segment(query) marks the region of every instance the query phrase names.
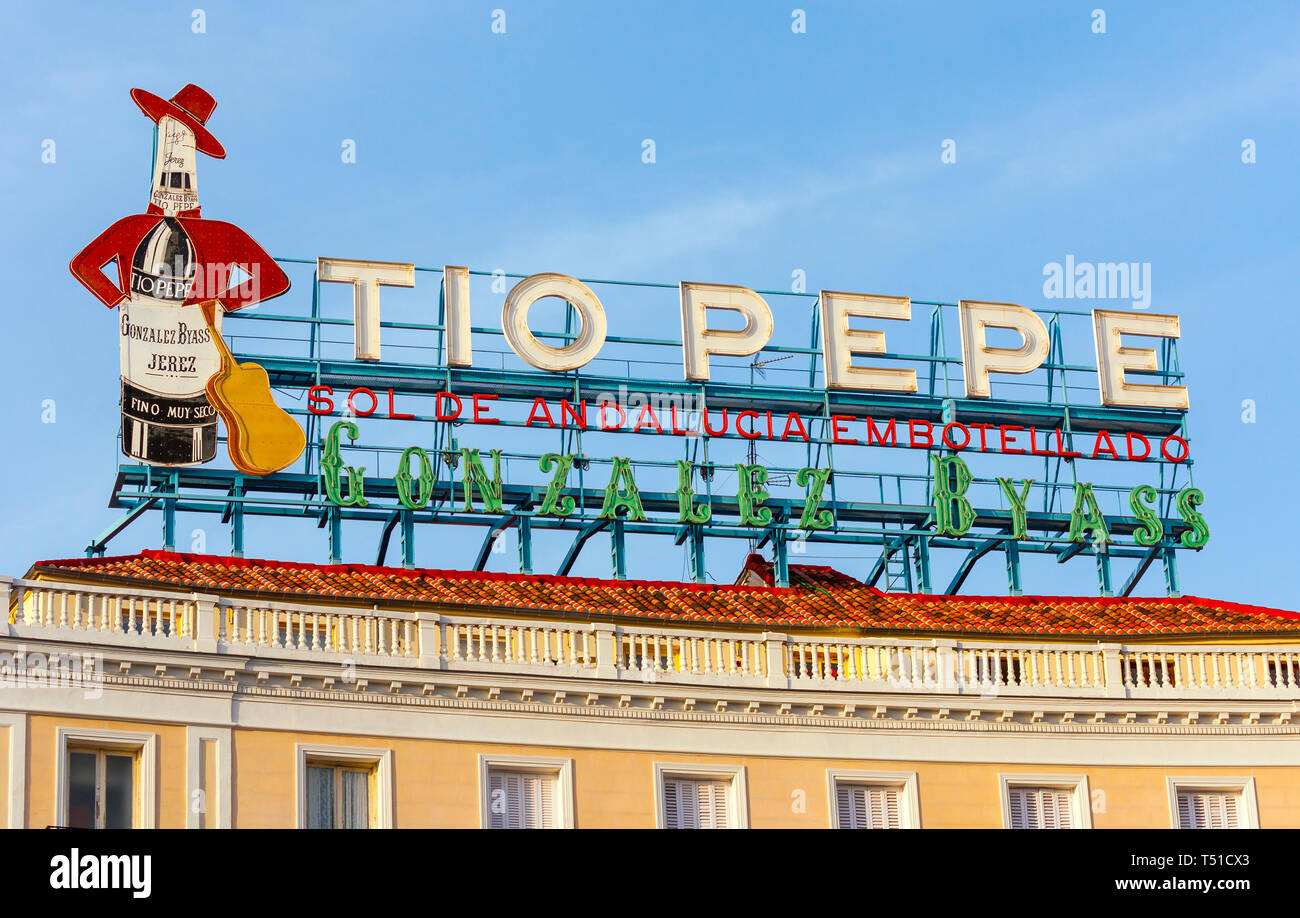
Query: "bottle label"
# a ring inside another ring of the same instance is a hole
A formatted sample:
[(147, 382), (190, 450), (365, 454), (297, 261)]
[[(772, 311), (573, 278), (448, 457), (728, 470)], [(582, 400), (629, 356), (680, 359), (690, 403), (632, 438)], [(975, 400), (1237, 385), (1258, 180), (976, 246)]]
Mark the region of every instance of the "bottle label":
[(220, 354), (213, 341), (200, 307), (196, 304), (185, 306), (170, 304), (134, 297), (119, 307), (121, 378), (131, 386), (158, 395), (176, 397), (191, 397), (203, 395), (207, 381), (220, 369)]

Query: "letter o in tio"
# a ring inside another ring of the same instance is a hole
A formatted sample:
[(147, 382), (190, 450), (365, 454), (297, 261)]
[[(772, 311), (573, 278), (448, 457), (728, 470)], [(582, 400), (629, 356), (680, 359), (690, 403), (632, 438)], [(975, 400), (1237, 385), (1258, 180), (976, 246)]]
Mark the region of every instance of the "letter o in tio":
[[(1161, 443), (1161, 452), (1166, 460), (1177, 463), (1182, 462), (1187, 458), (1189, 451), (1189, 446), (1186, 440), (1179, 436), (1174, 434), (1170, 434), (1163, 439)], [(1179, 455), (1175, 456), (1170, 453), (1168, 446), (1171, 440), (1181, 445), (1181, 451)]]
[[(511, 348), (519, 357), (536, 368), (552, 372), (562, 372), (579, 368), (590, 362), (600, 350), (606, 339), (606, 317), (599, 299), (589, 287), (571, 276), (554, 273), (530, 275), (515, 285), (507, 295), (502, 311), (502, 329)], [(527, 324), (527, 312), (536, 301), (549, 296), (562, 298), (576, 309), (580, 317), (581, 331), (576, 340), (564, 347), (558, 348), (543, 344), (532, 333)]]

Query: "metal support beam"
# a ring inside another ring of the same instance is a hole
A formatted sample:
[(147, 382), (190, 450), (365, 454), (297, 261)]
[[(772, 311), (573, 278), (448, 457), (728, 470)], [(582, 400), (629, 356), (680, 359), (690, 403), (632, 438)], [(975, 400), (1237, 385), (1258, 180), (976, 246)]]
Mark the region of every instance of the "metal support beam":
[(516, 514), (507, 514), (499, 519), (490, 526), (471, 570), (480, 571), (484, 570), (489, 556), (492, 552), (495, 542), (499, 535), (516, 520)]
[(929, 537), (922, 536), (917, 539), (917, 569), (920, 592), (928, 594), (933, 592), (931, 573), (929, 546)]
[(611, 544), (612, 572), (615, 579), (622, 580), (627, 578), (626, 555), (626, 543), (624, 527), (624, 518), (616, 517), (613, 521), (611, 532)]
[(328, 533), (329, 564), (339, 564), (342, 560), (342, 520), (339, 506), (330, 506), (327, 511), (326, 521)]
[(394, 511), (388, 517), (381, 532), (381, 536), (377, 552), (376, 561), (376, 566), (384, 566), (386, 561), (386, 556), (392, 532), (399, 521), (400, 515), (399, 511)]
[(1002, 540), (996, 539), (987, 539), (969, 553), (959, 566), (947, 588), (945, 595), (954, 595), (958, 592), (976, 563), (989, 552), (1002, 544)]
[(902, 540), (893, 540), (885, 539), (882, 543), (882, 554), (873, 567), (865, 583), (869, 586), (874, 586), (887, 567), (888, 561), (893, 552), (899, 545), (903, 544)]
[(1020, 562), (1020, 553), (1019, 544), (1012, 540), (1005, 543), (1006, 566), (1008, 575), (1008, 595), (1017, 596), (1023, 595), (1023, 586)]
[(705, 564), (705, 542), (703, 528), (698, 525), (690, 525), (688, 537), (689, 545), (689, 560), (693, 581), (697, 583), (704, 583), (707, 579)]
[(773, 543), (774, 553), (774, 584), (778, 587), (788, 587), (790, 583), (789, 568), (787, 552), (787, 544), (784, 530), (774, 527), (770, 530)]
[(518, 517), (519, 561), (519, 573), (524, 574), (532, 574), (532, 519), (530, 515), (522, 514)]
[(86, 549), (86, 557), (102, 556), (109, 541), (128, 526), (136, 519), (159, 501), (159, 497), (155, 496), (139, 502), (107, 529), (91, 540)]
[(593, 521), (582, 528), (567, 551), (557, 571), (558, 576), (567, 576), (586, 542), (597, 532), (605, 528), (609, 521), (601, 519)]
[(1118, 595), (1122, 597), (1128, 597), (1149, 568), (1160, 551), (1159, 546), (1152, 546), (1140, 561), (1121, 589)]
[(415, 543), (415, 532), (413, 511), (409, 509), (404, 509), (400, 512), (402, 529), (401, 537), (403, 564), (404, 569), (413, 569), (415, 565), (414, 561)]
[(1180, 587), (1176, 563), (1175, 550), (1172, 546), (1165, 546), (1163, 553), (1163, 562), (1165, 582), (1167, 595), (1171, 597), (1181, 596)]
[(163, 498), (163, 550), (168, 551), (175, 551), (176, 535), (175, 517), (177, 504), (178, 482), (176, 472), (168, 473), (166, 491), (173, 496)]
[(1111, 597), (1113, 593), (1110, 556), (1104, 541), (1094, 547), (1098, 571), (1100, 595), (1104, 597)]
[(1088, 542), (1082, 540), (1072, 543), (1065, 549), (1057, 553), (1057, 559), (1058, 563), (1063, 563), (1069, 560), (1082, 551), (1088, 546)]
[(244, 506), (242, 500), (244, 494), (243, 479), (241, 475), (235, 479), (235, 483), (231, 490), (232, 501), (231, 506), (231, 557), (244, 558), (245, 545), (244, 516)]

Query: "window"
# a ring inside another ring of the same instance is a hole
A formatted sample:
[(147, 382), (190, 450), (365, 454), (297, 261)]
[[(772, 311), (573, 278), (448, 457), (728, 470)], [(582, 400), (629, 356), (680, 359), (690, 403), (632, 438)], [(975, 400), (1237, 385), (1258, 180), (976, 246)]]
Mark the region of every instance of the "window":
[(353, 747), (297, 744), (297, 823), (300, 828), (389, 828), (393, 827), (392, 750)]
[(1253, 778), (1169, 778), (1172, 824), (1175, 828), (1195, 829), (1258, 828), (1258, 822), (1254, 784)]
[(156, 823), (155, 771), (157, 736), (151, 733), (78, 729), (59, 727), (57, 731), (56, 826), (76, 828), (153, 828)]
[(704, 829), (747, 828), (748, 812), (744, 767), (681, 765), (662, 765), (656, 762), (655, 775), (659, 827), (673, 829)]
[(1001, 775), (1004, 827), (1014, 829), (1070, 829), (1091, 828), (1091, 814), (1086, 776), (1036, 775)]
[(870, 828), (919, 828), (920, 822), (915, 772), (832, 771), (828, 775), (831, 827), (847, 829)]
[(489, 816), (488, 827), (494, 829), (547, 829), (556, 827), (556, 788), (557, 778), (555, 774), (517, 771), (495, 768), (489, 770)]
[(69, 748), (67, 770), (67, 821), (63, 824), (70, 828), (97, 829), (129, 829), (134, 825), (136, 756), (130, 752), (87, 748)]
[(316, 764), (309, 760), (306, 769), (306, 829), (355, 829), (372, 827), (370, 806), (373, 769), (368, 767)]
[(574, 828), (574, 807), (573, 759), (523, 756), (480, 755), (480, 782), (481, 826), (490, 829), (530, 829)]

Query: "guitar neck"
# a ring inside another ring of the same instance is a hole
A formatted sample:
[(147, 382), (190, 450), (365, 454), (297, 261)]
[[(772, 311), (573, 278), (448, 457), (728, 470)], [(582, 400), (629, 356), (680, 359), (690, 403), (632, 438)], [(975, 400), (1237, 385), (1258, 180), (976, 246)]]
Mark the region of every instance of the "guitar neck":
[(213, 340), (224, 359), (234, 363), (234, 358), (216, 325), (216, 311), (221, 308), (218, 302), (214, 300), (203, 302), (200, 307)]

